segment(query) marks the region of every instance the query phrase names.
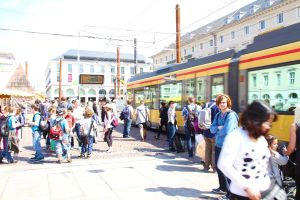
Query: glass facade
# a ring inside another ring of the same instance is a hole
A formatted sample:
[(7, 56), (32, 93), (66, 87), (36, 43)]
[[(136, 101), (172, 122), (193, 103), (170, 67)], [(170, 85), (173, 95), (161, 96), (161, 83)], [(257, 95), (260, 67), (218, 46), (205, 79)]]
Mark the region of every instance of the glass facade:
[(178, 104), (177, 108), (179, 109), (181, 108), (182, 98), (182, 82), (178, 82), (176, 83), (161, 85), (160, 88), (160, 93), (159, 97), (160, 101), (165, 100), (167, 102), (171, 101), (171, 100), (176, 102)]
[(208, 90), (207, 92), (207, 86), (206, 82), (205, 77), (201, 77), (196, 79), (196, 101), (200, 103), (204, 103), (206, 100)]
[(212, 94), (211, 92), (211, 99), (216, 98), (217, 95), (222, 93), (223, 95), (224, 91), (224, 77), (223, 75), (220, 75), (216, 76), (212, 76), (212, 81), (211, 90)]

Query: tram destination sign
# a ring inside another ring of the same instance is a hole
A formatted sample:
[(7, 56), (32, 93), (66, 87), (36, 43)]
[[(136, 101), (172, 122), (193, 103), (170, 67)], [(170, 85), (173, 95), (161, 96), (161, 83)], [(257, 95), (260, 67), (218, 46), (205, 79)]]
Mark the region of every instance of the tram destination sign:
[(104, 82), (104, 75), (94, 75), (84, 74), (80, 74), (79, 81), (80, 79), (80, 84), (103, 84)]

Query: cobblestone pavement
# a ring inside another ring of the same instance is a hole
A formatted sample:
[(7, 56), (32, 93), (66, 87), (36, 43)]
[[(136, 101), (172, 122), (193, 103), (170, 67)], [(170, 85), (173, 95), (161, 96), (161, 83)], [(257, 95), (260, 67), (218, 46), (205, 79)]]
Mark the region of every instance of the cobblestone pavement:
[[(143, 142), (140, 141), (140, 136), (138, 128), (133, 126), (130, 133), (132, 135), (128, 138), (123, 138), (122, 132), (123, 128), (123, 124), (120, 124), (113, 132), (113, 153), (107, 153), (106, 151), (108, 148), (107, 143), (103, 139), (104, 136), (101, 126), (98, 132), (97, 141), (94, 145), (92, 156), (90, 159), (105, 159), (123, 157), (143, 156), (147, 154), (153, 155), (158, 154), (171, 154), (167, 151), (168, 147), (167, 139), (165, 134), (161, 134), (160, 140), (153, 139), (156, 133), (152, 131), (148, 131), (147, 139)], [(23, 137), (21, 143), (22, 147), (22, 151), (19, 155), (19, 161), (18, 165), (30, 162), (29, 158), (31, 157), (34, 152), (32, 146), (32, 142), (31, 129), (26, 126), (23, 130)], [(46, 140), (42, 138), (41, 143), (48, 161), (55, 161), (55, 156), (54, 152), (46, 151), (45, 144)], [(75, 138), (75, 146), (72, 151), (72, 155), (73, 161), (77, 160), (79, 155), (78, 144)], [(177, 154), (177, 156), (182, 157), (188, 156), (186, 152)], [(198, 159), (199, 163), (201, 161)]]
[[(154, 140), (156, 133), (149, 131), (146, 142), (141, 142), (137, 127), (132, 127), (131, 138), (123, 138), (121, 133), (123, 126), (122, 123), (113, 133), (113, 153), (106, 153), (107, 145), (103, 140), (103, 135), (99, 135), (97, 144), (95, 146), (92, 158), (88, 159), (78, 159), (79, 151), (75, 148), (72, 153), (73, 157), (73, 162), (59, 165), (55, 163), (56, 159), (54, 153), (49, 153), (44, 162), (37, 164), (30, 162), (29, 158), (32, 157), (33, 151), (31, 144), (31, 132), (29, 128), (24, 129), (22, 144), (23, 144), (23, 150), (20, 154), (20, 161), (15, 164), (0, 164), (0, 200), (13, 200), (18, 199), (27, 200), (85, 200), (94, 199), (115, 200), (164, 199), (217, 199), (217, 195), (210, 193), (211, 189), (217, 187), (217, 177), (216, 173), (204, 171), (199, 158), (195, 157), (191, 159), (187, 157), (187, 152), (181, 153), (171, 153), (164, 149), (168, 147), (165, 134), (161, 136), (161, 140)], [(45, 140), (41, 140), (44, 147), (45, 145)]]

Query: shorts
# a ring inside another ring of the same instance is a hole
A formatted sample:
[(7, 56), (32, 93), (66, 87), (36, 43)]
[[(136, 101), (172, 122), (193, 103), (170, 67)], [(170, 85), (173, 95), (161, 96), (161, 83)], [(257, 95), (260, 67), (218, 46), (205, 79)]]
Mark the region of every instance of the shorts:
[(138, 126), (140, 129), (144, 128), (145, 130), (146, 126), (146, 123), (142, 123), (138, 124)]

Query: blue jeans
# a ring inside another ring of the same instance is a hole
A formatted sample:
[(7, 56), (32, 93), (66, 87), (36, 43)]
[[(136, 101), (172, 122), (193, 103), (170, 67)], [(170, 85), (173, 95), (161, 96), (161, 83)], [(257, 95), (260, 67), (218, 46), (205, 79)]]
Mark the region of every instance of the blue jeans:
[(44, 158), (44, 156), (42, 152), (41, 144), (40, 143), (41, 137), (41, 133), (38, 131), (36, 131), (32, 133), (33, 139), (33, 147), (35, 151), (35, 156), (37, 159)]
[(4, 159), (4, 156), (7, 160), (8, 161), (13, 161), (13, 159), (11, 155), (11, 153), (8, 148), (8, 137), (4, 137), (2, 138), (3, 140), (3, 144), (5, 144), (4, 148), (3, 146), (3, 151), (1, 153), (1, 157), (3, 157)]
[(130, 135), (130, 131), (131, 127), (132, 119), (124, 119), (124, 126), (123, 133), (123, 137), (126, 137)]
[(187, 128), (189, 127), (184, 126), (185, 137), (186, 139), (187, 145), (189, 156), (189, 157), (193, 157), (193, 153), (192, 138), (191, 140), (192, 132)]
[(167, 132), (168, 134), (169, 148), (172, 149), (174, 148), (174, 139), (176, 132), (176, 126), (172, 124), (169, 123), (168, 126), (168, 130)]
[(215, 146), (215, 159), (216, 169), (218, 177), (219, 184), (219, 188), (223, 191), (227, 192), (229, 189), (230, 179), (227, 178), (217, 166), (218, 160), (220, 156), (221, 151), (222, 149), (218, 147)]
[[(80, 129), (81, 127), (80, 123), (76, 123), (74, 129), (75, 127), (75, 131), (78, 139), (80, 140), (81, 137)], [(80, 141), (79, 142), (79, 147), (83, 146), (82, 145), (82, 142)]]
[(91, 154), (93, 149), (93, 140), (94, 136), (89, 135), (88, 137), (89, 143), (87, 144), (82, 144), (81, 153), (81, 154), (85, 154), (87, 151), (87, 154)]
[(70, 136), (68, 134), (64, 134), (62, 138), (62, 140), (59, 140), (55, 141), (56, 150), (56, 154), (59, 155), (64, 155), (69, 153), (70, 149)]

